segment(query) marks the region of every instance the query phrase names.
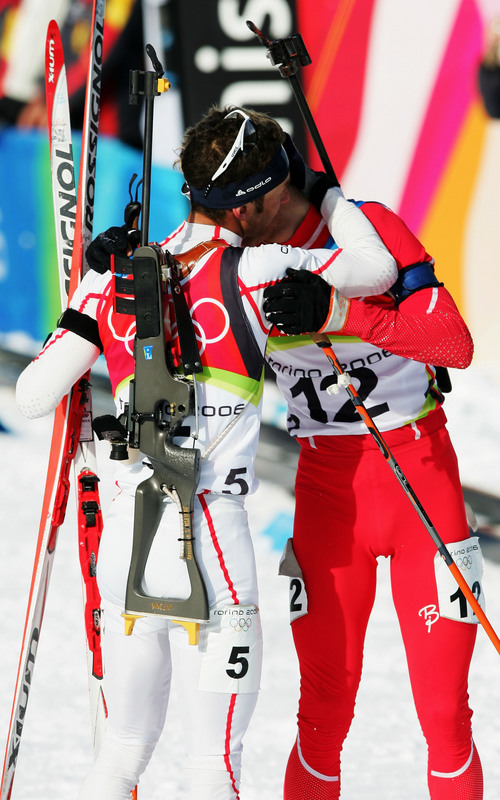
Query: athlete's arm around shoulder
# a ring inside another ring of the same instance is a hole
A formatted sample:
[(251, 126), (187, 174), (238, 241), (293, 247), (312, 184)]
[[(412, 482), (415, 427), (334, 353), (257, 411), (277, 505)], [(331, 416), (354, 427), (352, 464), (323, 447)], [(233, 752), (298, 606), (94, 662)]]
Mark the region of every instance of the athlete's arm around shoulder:
[(395, 257), (398, 268), (398, 279), (391, 289), (392, 301), (388, 298), (373, 298), (362, 303), (352, 300), (346, 330), (352, 335), (356, 335), (398, 355), (444, 367), (465, 368), (471, 363), (474, 347), (470, 332), (451, 295), (434, 274), (434, 261), (425, 248), (400, 217), (380, 203), (370, 202), (361, 205), (363, 212), (370, 219), (384, 241)]
[(378, 229), (367, 214), (353, 201), (345, 199), (338, 186), (327, 191), (321, 205), (321, 213), (338, 248), (335, 263), (326, 271), (320, 272), (323, 278), (348, 297), (371, 296), (384, 293), (391, 287), (398, 277), (398, 266), (393, 252)]
[(244, 249), (240, 261), (240, 276), (246, 286), (265, 288), (285, 276), (288, 268), (308, 270), (316, 273), (348, 296), (375, 295), (387, 291), (396, 281), (398, 272), (396, 262), (372, 224), (362, 211), (352, 202), (345, 200), (340, 189), (336, 187), (328, 190), (322, 205), (328, 218), (328, 223), (338, 245), (338, 249), (316, 249), (306, 250), (287, 245), (269, 244)]
[(16, 386), (16, 399), (19, 409), (26, 417), (33, 419), (44, 416), (52, 412), (81, 376), (87, 372), (97, 359), (102, 350), (97, 324), (97, 307), (112, 274), (102, 275), (89, 271), (75, 292), (70, 307), (61, 316), (56, 329), (48, 338), (39, 354), (25, 369), (19, 377)]

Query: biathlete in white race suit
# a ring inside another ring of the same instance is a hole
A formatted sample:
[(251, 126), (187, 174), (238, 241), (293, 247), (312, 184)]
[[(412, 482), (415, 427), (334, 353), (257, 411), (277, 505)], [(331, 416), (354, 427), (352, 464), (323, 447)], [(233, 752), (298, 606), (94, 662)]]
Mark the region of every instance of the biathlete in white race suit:
[[(484, 792), (481, 765), (473, 740), (467, 689), (469, 667), (476, 637), (477, 621), (412, 505), (346, 393), (327, 391), (337, 379), (323, 351), (302, 331), (329, 331), (333, 349), (441, 538), (475, 584), (475, 593), (481, 597), (482, 558), (477, 537), (470, 537), (456, 457), (448, 434), (435, 367), (467, 368), (472, 358), (474, 344), (450, 294), (434, 277), (433, 260), (398, 216), (377, 202), (357, 203), (397, 261), (399, 278), (389, 294), (364, 298), (355, 280), (336, 285), (352, 299), (342, 327), (327, 317), (331, 288), (317, 279), (299, 273), (265, 292), (267, 317), (278, 325), (268, 339), (267, 358), (288, 405), (288, 431), (300, 443), (293, 538), (286, 547), (280, 571), (290, 577), (291, 628), (300, 665), (300, 689), (297, 738), (287, 763), (284, 800), (337, 800), (341, 793), (341, 750), (353, 718), (356, 695), (361, 676), (365, 633), (375, 597), (377, 556), (390, 557), (392, 593), (404, 643), (415, 706), (428, 748), (428, 784), (431, 800), (481, 800)], [(290, 203), (279, 212), (264, 239), (302, 247), (338, 247), (317, 211), (292, 190)], [(289, 150), (293, 184), (296, 152)]]
[[(198, 419), (187, 417), (175, 445), (201, 448), (202, 462), (193, 520), (196, 554), (206, 585), (210, 609), (210, 622), (201, 625), (199, 645), (189, 645), (186, 629), (158, 616), (138, 619), (132, 636), (125, 636), (122, 614), (133, 539), (134, 496), (137, 485), (151, 474), (146, 457), (116, 464), (116, 493), (105, 521), (98, 562), (98, 580), (103, 609), (104, 692), (109, 715), (100, 751), (78, 795), (79, 800), (127, 800), (149, 761), (164, 724), (172, 675), (178, 684), (186, 744), (185, 793), (193, 800), (233, 800), (239, 797), (242, 739), (255, 707), (260, 681), (262, 643), (255, 564), (244, 499), (255, 490), (254, 461), (260, 425), (265, 351), (270, 326), (262, 312), (264, 289), (284, 276), (288, 267), (321, 272), (333, 284), (359, 274), (357, 293), (387, 291), (397, 278), (397, 266), (368, 219), (334, 187), (325, 196), (325, 216), (340, 250), (322, 249), (308, 252), (279, 244), (241, 250), (242, 237), (258, 240), (288, 197), (288, 164), (281, 127), (267, 116), (249, 112), (212, 109), (184, 138), (180, 162), (190, 192), (191, 214), (162, 245), (177, 257), (206, 242), (202, 256), (192, 258), (182, 282), (197, 337), (203, 369), (197, 376)], [(91, 268), (74, 295), (70, 307), (40, 353), (19, 378), (16, 395), (21, 409), (29, 418), (48, 414), (104, 351), (118, 413), (123, 411), (133, 370), (134, 319), (116, 312), (109, 253), (128, 250), (121, 228), (99, 235), (86, 253)], [(178, 508), (166, 497), (163, 516), (144, 575), (144, 591), (154, 596), (185, 597), (189, 587), (178, 554)], [(336, 291), (334, 305), (340, 326), (349, 303)], [(175, 334), (171, 345), (179, 347)]]

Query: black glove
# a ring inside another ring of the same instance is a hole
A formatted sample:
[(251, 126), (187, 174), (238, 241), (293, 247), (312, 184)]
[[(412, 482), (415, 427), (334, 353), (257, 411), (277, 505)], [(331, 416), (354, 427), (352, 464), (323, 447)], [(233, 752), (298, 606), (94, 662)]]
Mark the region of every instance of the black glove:
[(315, 171), (308, 167), (301, 156), (289, 134), (285, 134), (285, 141), (283, 145), (289, 159), (290, 179), (291, 184), (301, 190), (304, 195), (308, 198), (319, 211), (325, 195), (329, 188), (340, 186), (338, 180), (331, 177), (324, 172), (319, 171)]
[(317, 331), (322, 327), (326, 320), (329, 312), (332, 287), (318, 275), (308, 271), (288, 268), (287, 273), (288, 277), (265, 289), (264, 294), (265, 301), (263, 307), (266, 319), (277, 327), (280, 331), (289, 335)]
[(101, 233), (91, 242), (86, 251), (86, 258), (88, 266), (92, 269), (102, 274), (109, 270), (111, 265), (111, 254), (123, 256), (127, 257), (130, 246), (128, 235), (127, 227), (124, 225), (120, 227), (112, 227)]

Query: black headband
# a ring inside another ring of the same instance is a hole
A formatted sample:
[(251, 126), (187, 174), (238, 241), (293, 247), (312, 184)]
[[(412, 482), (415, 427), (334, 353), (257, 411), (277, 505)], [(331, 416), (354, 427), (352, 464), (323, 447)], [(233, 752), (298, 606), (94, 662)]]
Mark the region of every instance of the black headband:
[(206, 187), (198, 188), (186, 184), (192, 200), (208, 208), (221, 209), (237, 208), (267, 193), (280, 184), (287, 178), (289, 171), (289, 164), (287, 154), (281, 145), (272, 158), (263, 169), (240, 181), (230, 183), (221, 187), (213, 185), (205, 197)]

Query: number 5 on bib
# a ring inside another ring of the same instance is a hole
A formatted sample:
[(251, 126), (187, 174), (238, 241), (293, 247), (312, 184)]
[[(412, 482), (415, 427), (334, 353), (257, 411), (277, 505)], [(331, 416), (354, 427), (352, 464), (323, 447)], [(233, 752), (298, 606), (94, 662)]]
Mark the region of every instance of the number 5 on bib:
[(200, 648), (204, 650), (201, 667), (199, 688), (206, 691), (236, 693), (247, 693), (256, 692), (260, 689), (262, 645), (262, 633), (259, 609), (254, 605), (220, 605), (210, 610), (211, 617), (205, 632), (200, 634)]

